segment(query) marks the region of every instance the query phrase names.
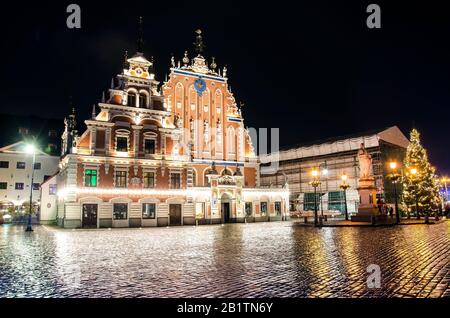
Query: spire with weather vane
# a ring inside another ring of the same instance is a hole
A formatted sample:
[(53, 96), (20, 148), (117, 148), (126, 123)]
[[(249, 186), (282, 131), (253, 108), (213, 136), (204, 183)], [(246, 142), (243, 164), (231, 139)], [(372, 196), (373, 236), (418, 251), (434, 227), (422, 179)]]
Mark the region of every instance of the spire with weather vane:
[(143, 19), (141, 15), (139, 18), (138, 36), (137, 43), (137, 53), (141, 53), (142, 54), (144, 50), (144, 46), (143, 31)]
[(199, 57), (200, 56), (201, 56), (204, 50), (205, 46), (203, 42), (202, 35), (201, 36), (202, 32), (201, 29), (197, 29), (195, 32), (197, 35), (194, 43), (195, 50)]

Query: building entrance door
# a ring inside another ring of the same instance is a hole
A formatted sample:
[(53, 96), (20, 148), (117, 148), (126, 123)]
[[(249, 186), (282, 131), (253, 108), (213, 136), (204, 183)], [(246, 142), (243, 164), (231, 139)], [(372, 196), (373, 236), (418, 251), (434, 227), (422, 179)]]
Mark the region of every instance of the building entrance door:
[(83, 204), (82, 209), (82, 227), (85, 228), (97, 228), (97, 217), (98, 205), (96, 204)]
[(226, 203), (222, 203), (222, 209), (223, 221), (224, 223), (228, 223), (230, 220), (230, 203), (228, 202), (224, 202)]
[(181, 219), (182, 215), (182, 209), (181, 204), (170, 204), (169, 207), (169, 219), (170, 225), (182, 225)]

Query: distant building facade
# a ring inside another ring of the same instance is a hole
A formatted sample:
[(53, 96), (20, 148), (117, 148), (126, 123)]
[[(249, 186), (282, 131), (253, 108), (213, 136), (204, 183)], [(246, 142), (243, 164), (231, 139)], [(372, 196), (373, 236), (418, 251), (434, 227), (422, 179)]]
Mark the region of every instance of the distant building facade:
[[(395, 160), (402, 163), (409, 141), (397, 126), (343, 137), (339, 137), (282, 150), (275, 154), (260, 156), (262, 172), (268, 172), (261, 175), (261, 186), (280, 186), (287, 180), (291, 192), (290, 201), (290, 211), (314, 211), (314, 189), (310, 183), (312, 179), (311, 171), (315, 169), (319, 171), (321, 184), (317, 190), (321, 195), (319, 200), (319, 210), (344, 212), (344, 193), (340, 186), (342, 184), (341, 175), (346, 174), (348, 178), (347, 183), (351, 186), (346, 192), (347, 205), (349, 213), (356, 213), (360, 198), (357, 190), (358, 186), (359, 174), (357, 152), (362, 142), (373, 158), (372, 168), (377, 190), (377, 197), (388, 203), (393, 203), (393, 188), (391, 182), (385, 177), (389, 172), (388, 161)], [(273, 160), (279, 160), (279, 167), (277, 171), (267, 171)]]
[[(32, 155), (25, 152), (26, 143), (22, 141), (0, 148), (0, 212), (5, 214), (13, 212), (24, 212), (29, 205), (31, 186), (33, 190), (33, 205), (37, 208), (33, 211), (37, 211), (40, 204), (40, 192), (41, 184), (47, 179), (54, 175), (58, 170), (59, 156), (52, 156), (37, 149), (35, 160), (33, 185), (31, 185), (31, 176), (33, 167), (32, 162)], [(56, 196), (56, 187), (52, 191)]]
[(52, 206), (50, 197), (42, 198), (53, 207), (44, 213), (55, 218), (60, 226), (71, 228), (84, 227), (133, 227), (254, 221), (281, 220), (288, 210), (289, 189), (259, 189), (259, 163), (239, 108), (229, 88), (226, 69), (219, 70), (214, 60), (208, 64), (202, 53), (204, 47), (200, 30), (196, 38), (196, 55), (191, 59), (186, 52), (183, 58), (177, 64), (172, 57), (169, 77), (161, 86), (155, 78), (152, 59), (147, 59), (142, 52), (142, 45), (138, 45), (138, 51), (132, 58), (125, 58), (122, 72), (112, 81), (109, 93), (98, 105), (100, 112), (96, 112), (95, 105), (91, 119), (85, 121), (87, 128), (79, 137), (74, 113), (65, 120), (65, 130), (62, 136), (62, 155), (59, 174), (48, 184), (57, 183), (58, 189), (57, 207)]

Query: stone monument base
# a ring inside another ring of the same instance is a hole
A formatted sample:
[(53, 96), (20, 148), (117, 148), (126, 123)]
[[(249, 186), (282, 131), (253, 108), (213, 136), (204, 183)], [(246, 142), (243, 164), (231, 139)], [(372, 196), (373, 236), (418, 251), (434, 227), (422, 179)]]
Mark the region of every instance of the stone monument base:
[(377, 220), (380, 219), (380, 213), (376, 205), (376, 189), (374, 179), (373, 177), (368, 177), (366, 178), (361, 178), (359, 181), (359, 186), (357, 189), (359, 193), (361, 201), (359, 205), (357, 214), (351, 217), (351, 221), (358, 222), (372, 222), (373, 219)]

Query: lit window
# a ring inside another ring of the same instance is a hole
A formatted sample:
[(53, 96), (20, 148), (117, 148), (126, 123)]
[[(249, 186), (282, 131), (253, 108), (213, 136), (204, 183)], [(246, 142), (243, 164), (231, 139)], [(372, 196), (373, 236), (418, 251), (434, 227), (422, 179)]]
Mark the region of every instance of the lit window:
[(172, 189), (180, 189), (181, 187), (181, 177), (180, 173), (171, 173), (170, 178), (170, 185)]
[(41, 168), (41, 163), (38, 162), (34, 164), (34, 169), (36, 170), (40, 170)]
[(127, 172), (125, 171), (116, 171), (115, 176), (115, 187), (123, 188), (127, 187)]
[(145, 139), (144, 142), (144, 153), (147, 154), (155, 154), (155, 140), (153, 139)]
[(113, 214), (114, 220), (126, 220), (127, 218), (128, 204), (126, 203), (114, 203), (113, 206)]
[(15, 183), (15, 189), (18, 190), (23, 190), (24, 188), (24, 183)]
[(116, 151), (121, 152), (127, 152), (128, 150), (128, 138), (126, 137), (117, 137), (116, 140)]
[(276, 201), (274, 207), (275, 209), (276, 215), (281, 215), (281, 202), (277, 201), (277, 203)]
[(155, 184), (155, 176), (154, 172), (144, 172), (143, 178), (143, 182), (144, 188), (154, 188)]
[(142, 214), (142, 218), (145, 219), (155, 219), (156, 215), (156, 204), (152, 203), (144, 203), (143, 205)]
[(0, 161), (0, 168), (9, 168), (9, 162), (7, 161)]
[(245, 212), (247, 217), (253, 216), (252, 215), (252, 202), (246, 202), (245, 205)]
[(88, 187), (96, 187), (97, 185), (97, 170), (93, 169), (86, 169), (85, 172), (85, 186)]
[(26, 166), (25, 162), (17, 162), (16, 168), (19, 169), (25, 169)]
[(56, 195), (57, 193), (57, 185), (55, 184), (50, 184), (49, 187), (49, 195)]
[(266, 216), (267, 214), (267, 202), (261, 202), (261, 216)]
[(3, 190), (7, 189), (7, 182), (0, 182), (0, 189)]
[(38, 183), (33, 183), (32, 187), (34, 191), (35, 190), (39, 190), (40, 188), (40, 184)]

